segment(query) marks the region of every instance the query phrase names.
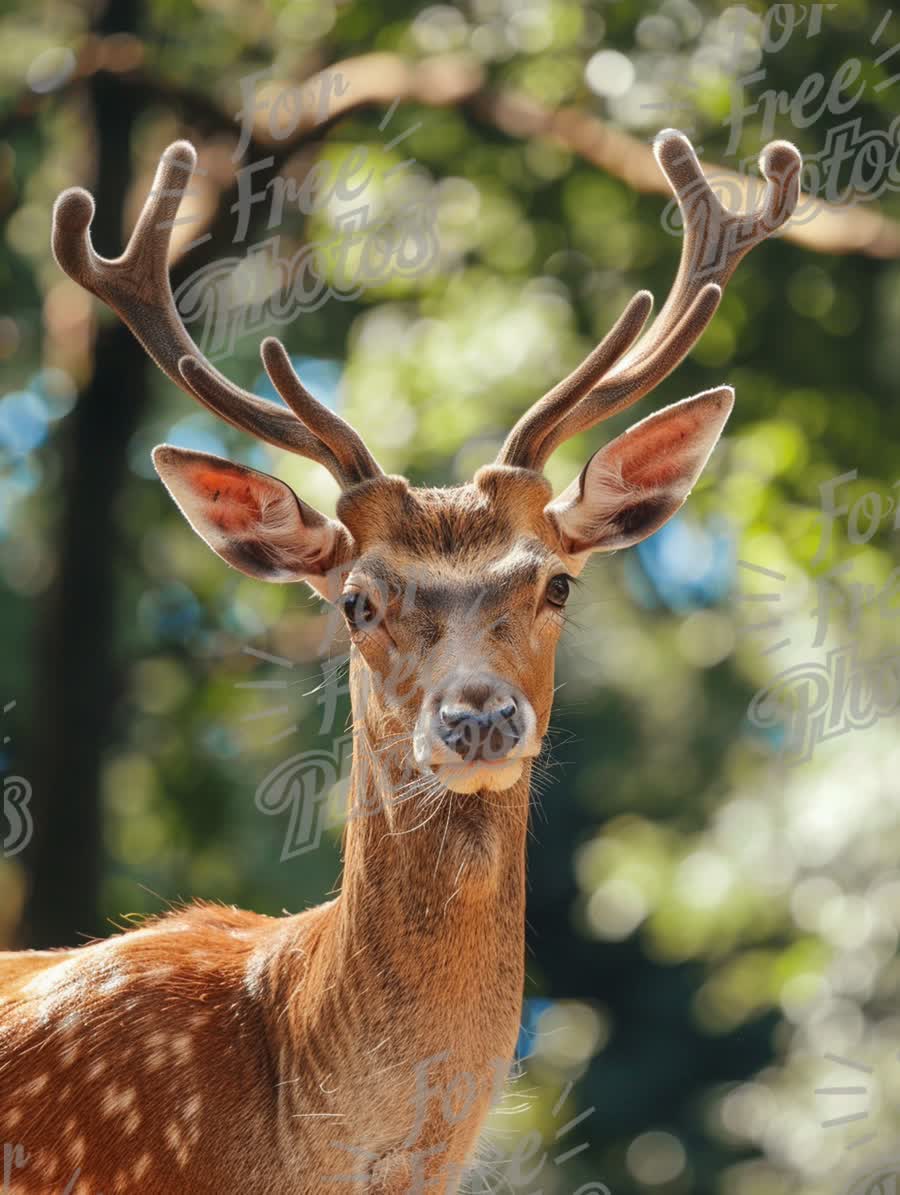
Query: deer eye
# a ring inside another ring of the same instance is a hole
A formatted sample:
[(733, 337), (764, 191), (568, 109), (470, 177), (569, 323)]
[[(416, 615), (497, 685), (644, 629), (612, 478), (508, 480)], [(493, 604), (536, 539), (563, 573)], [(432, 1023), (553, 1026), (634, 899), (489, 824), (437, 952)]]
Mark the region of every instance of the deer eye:
[(375, 608), (367, 595), (358, 591), (342, 594), (338, 601), (338, 605), (351, 628), (364, 629), (371, 625), (375, 617)]
[(546, 599), (548, 603), (556, 607), (560, 608), (564, 607), (569, 597), (571, 582), (569, 577), (565, 574), (559, 574), (551, 579), (548, 584), (546, 592)]

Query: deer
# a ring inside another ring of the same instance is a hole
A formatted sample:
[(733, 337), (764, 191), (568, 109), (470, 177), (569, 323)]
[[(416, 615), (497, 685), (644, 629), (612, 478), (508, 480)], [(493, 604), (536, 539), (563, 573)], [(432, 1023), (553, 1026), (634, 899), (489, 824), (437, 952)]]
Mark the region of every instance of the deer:
[(186, 140), (168, 146), (124, 254), (105, 260), (91, 246), (93, 199), (80, 187), (60, 194), (53, 213), (52, 248), (62, 270), (115, 311), (173, 383), (229, 424), (326, 467), (341, 488), (333, 518), (316, 510), (275, 477), (201, 452), (163, 445), (152, 453), (157, 473), (192, 528), (226, 564), (253, 578), (278, 583), (303, 582), (340, 613), (349, 634), (353, 745), (349, 801), (367, 811), (345, 823), (339, 893), (327, 903), (277, 918), (203, 902), (172, 910), (110, 937), (71, 949), (0, 953), (0, 1142), (5, 1143), (5, 1189), (21, 1193), (192, 1195), (235, 1190), (278, 1195), (354, 1189), (390, 1193), (457, 1190), (515, 1055), (524, 985), (526, 858), (533, 767), (547, 736), (554, 691), (554, 660), (570, 589), (592, 555), (628, 548), (660, 529), (685, 503), (722, 433), (734, 403), (733, 389), (722, 385), (653, 412), (595, 452), (571, 484), (555, 497), (543, 469), (557, 446), (642, 399), (673, 371), (709, 325), (734, 268), (749, 249), (783, 226), (797, 203), (801, 157), (791, 143), (772, 141), (759, 157), (766, 188), (756, 209), (734, 214), (718, 200), (686, 135), (666, 129), (653, 148), (680, 207), (683, 229), (680, 263), (670, 294), (646, 331), (653, 296), (637, 291), (600, 345), (517, 421), (494, 459), (464, 484), (429, 489), (385, 473), (349, 423), (305, 389), (278, 339), (263, 340), (261, 358), (283, 406), (236, 387), (205, 358), (188, 333), (174, 303), (167, 266), (171, 228), (197, 159)]

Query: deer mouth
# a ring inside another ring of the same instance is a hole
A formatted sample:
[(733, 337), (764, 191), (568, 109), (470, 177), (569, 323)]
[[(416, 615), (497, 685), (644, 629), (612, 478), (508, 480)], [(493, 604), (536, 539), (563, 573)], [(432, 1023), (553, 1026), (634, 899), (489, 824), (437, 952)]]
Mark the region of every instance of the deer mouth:
[(467, 762), (444, 762), (431, 764), (432, 771), (448, 790), (462, 794), (470, 794), (480, 791), (498, 792), (510, 788), (521, 779), (526, 759), (530, 756), (518, 755), (492, 761), (482, 760)]

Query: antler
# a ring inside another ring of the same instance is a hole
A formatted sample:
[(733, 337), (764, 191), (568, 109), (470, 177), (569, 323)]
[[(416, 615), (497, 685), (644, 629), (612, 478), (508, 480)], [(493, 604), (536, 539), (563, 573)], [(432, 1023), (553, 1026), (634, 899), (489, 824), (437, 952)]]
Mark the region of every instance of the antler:
[(784, 141), (771, 142), (760, 155), (760, 167), (768, 183), (760, 208), (747, 213), (733, 213), (724, 208), (705, 178), (690, 141), (676, 130), (661, 132), (654, 145), (654, 153), (677, 198), (684, 228), (680, 265), (669, 297), (645, 337), (635, 344), (650, 311), (653, 297), (646, 291), (637, 292), (607, 337), (572, 374), (532, 406), (509, 433), (496, 462), (540, 470), (560, 443), (606, 419), (640, 399), (662, 381), (688, 353), (716, 312), (724, 287), (741, 259), (750, 249), (784, 224), (796, 206), (802, 160), (794, 146)]
[(270, 338), (261, 346), (264, 363), (274, 386), (290, 408), (289, 412), (234, 385), (206, 360), (184, 327), (172, 294), (167, 263), (171, 233), (179, 205), (190, 183), (197, 155), (191, 143), (180, 141), (169, 146), (162, 155), (152, 188), (124, 253), (114, 261), (96, 254), (88, 231), (95, 211), (92, 197), (82, 188), (72, 188), (59, 195), (53, 213), (52, 246), (57, 262), (67, 274), (117, 312), (161, 369), (182, 389), (226, 421), (271, 444), (317, 461), (328, 469), (344, 489), (382, 473), (360, 436), (342, 419), (314, 398), (299, 381), (280, 342)]

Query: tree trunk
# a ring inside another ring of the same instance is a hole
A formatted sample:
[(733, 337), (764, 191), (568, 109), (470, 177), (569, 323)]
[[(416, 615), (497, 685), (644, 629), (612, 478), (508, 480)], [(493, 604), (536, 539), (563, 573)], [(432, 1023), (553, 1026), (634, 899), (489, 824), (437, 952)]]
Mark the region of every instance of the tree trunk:
[[(103, 931), (97, 904), (101, 867), (100, 768), (115, 699), (114, 637), (118, 548), (113, 508), (126, 470), (127, 446), (147, 403), (147, 363), (142, 349), (122, 323), (104, 324), (96, 340), (93, 377), (61, 428), (63, 467), (55, 576), (38, 616), (32, 720), (32, 758), (28, 774), (33, 786), (34, 838), (28, 858), (31, 880), (25, 931), (28, 944), (39, 947), (74, 944)], [(122, 86), (114, 75), (99, 72), (90, 80), (97, 144), (96, 213), (92, 233), (98, 252), (115, 257), (121, 250), (123, 209), (131, 178), (131, 137), (141, 101), (134, 89)], [(111, 0), (94, 25), (98, 35), (137, 32), (141, 0)]]

